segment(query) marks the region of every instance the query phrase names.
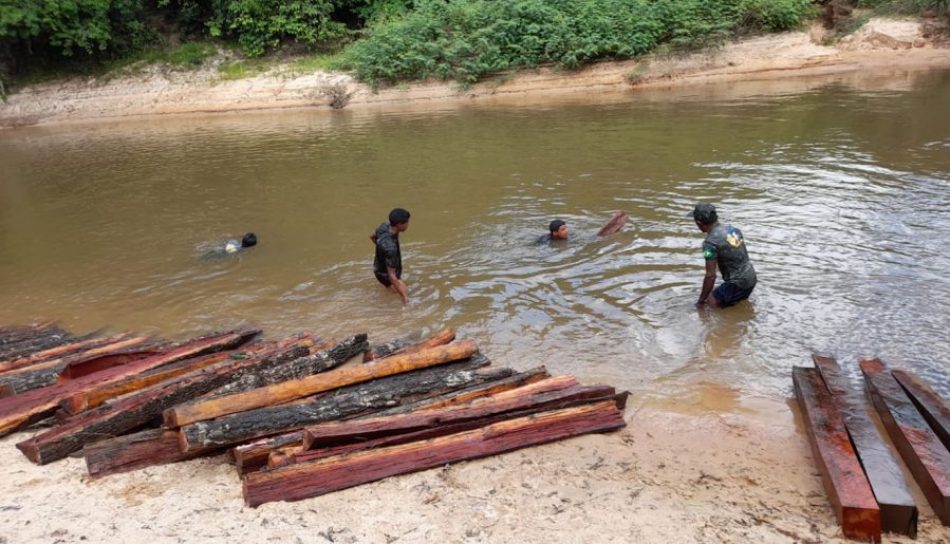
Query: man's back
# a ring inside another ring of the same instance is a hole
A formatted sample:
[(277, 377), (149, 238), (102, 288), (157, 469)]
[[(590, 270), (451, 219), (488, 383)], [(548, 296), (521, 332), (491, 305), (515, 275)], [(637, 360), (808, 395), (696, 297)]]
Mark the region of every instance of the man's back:
[(388, 276), (388, 268), (394, 268), (397, 278), (401, 278), (402, 269), (401, 256), (398, 234), (391, 233), (390, 224), (383, 222), (376, 230), (376, 247), (374, 263), (374, 273), (379, 277), (384, 278)]
[(746, 289), (753, 287), (757, 281), (755, 270), (749, 258), (742, 233), (739, 229), (729, 225), (716, 224), (708, 233), (704, 243), (704, 255), (707, 259), (716, 258), (724, 281), (734, 283), (739, 287)]

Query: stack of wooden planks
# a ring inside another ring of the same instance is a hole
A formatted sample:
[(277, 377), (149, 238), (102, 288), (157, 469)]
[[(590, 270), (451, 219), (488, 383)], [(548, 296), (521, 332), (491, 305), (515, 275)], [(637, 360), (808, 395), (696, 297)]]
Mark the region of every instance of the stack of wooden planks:
[(792, 373), (795, 392), (812, 448), (824, 485), (846, 537), (879, 543), (882, 531), (916, 536), (918, 511), (904, 476), (905, 471), (872, 419), (872, 406), (891, 441), (943, 525), (950, 524), (950, 407), (924, 380), (907, 370), (890, 370), (878, 359), (860, 360), (859, 365), (864, 378), (866, 395), (851, 387), (834, 357), (812, 355), (815, 368), (795, 367)]
[(210, 334), (175, 344), (133, 335), (75, 337), (53, 326), (45, 325), (0, 328), (0, 384), (12, 384), (0, 400), (0, 435), (26, 429), (43, 419), (52, 425), (15, 445), (31, 462), (46, 464), (74, 454), (84, 456), (90, 476), (97, 477), (227, 452), (242, 478), (245, 501), (252, 506), (274, 501), (303, 499), (387, 477), (589, 433), (622, 429), (626, 394), (608, 386), (584, 386), (571, 376), (552, 376), (542, 367), (522, 372), (493, 366), (471, 340), (456, 341), (454, 331), (446, 329), (423, 339), (402, 339), (371, 346), (363, 333), (333, 343), (303, 333), (277, 341), (259, 341), (260, 331), (247, 329)]

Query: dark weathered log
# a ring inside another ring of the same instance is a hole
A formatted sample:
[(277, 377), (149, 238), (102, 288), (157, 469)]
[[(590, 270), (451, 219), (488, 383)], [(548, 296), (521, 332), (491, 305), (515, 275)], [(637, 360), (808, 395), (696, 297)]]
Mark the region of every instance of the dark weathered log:
[(266, 353), (245, 359), (229, 360), (210, 367), (203, 368), (158, 384), (112, 403), (79, 415), (65, 423), (16, 445), (32, 462), (44, 464), (60, 459), (92, 442), (121, 435), (136, 429), (169, 407), (203, 394), (247, 373), (267, 368), (299, 357), (309, 352), (306, 347), (296, 346), (279, 353)]
[(98, 478), (112, 474), (127, 472), (152, 466), (172, 463), (217, 453), (212, 451), (193, 453), (182, 453), (179, 448), (177, 432), (160, 429), (149, 429), (140, 432), (104, 440), (88, 445), (81, 452), (86, 462), (88, 472), (92, 478)]
[(258, 470), (267, 464), (269, 455), (273, 451), (289, 446), (302, 446), (303, 430), (297, 430), (291, 432), (258, 440), (245, 444), (237, 446), (229, 450), (230, 456), (239, 474), (243, 475)]
[(816, 369), (795, 367), (793, 371), (793, 382), (797, 399), (801, 410), (815, 461), (821, 473), (825, 489), (835, 511), (845, 537), (880, 543), (881, 533), (881, 515), (870, 485), (853, 448), (845, 426), (843, 416), (821, 379)]
[(250, 507), (277, 500), (293, 501), (311, 497), (396, 475), (423, 470), (454, 462), (488, 456), (524, 447), (562, 439), (582, 434), (615, 430), (624, 427), (623, 415), (612, 402), (602, 402), (561, 410), (555, 410), (496, 423), (479, 429), (423, 441), (354, 453), (247, 475), (244, 479), (243, 489), (246, 502)]
[(812, 358), (822, 378), (843, 416), (846, 428), (879, 506), (883, 531), (916, 536), (918, 512), (897, 460), (883, 440), (868, 413), (869, 407), (861, 391), (852, 389), (843, 375), (837, 362), (834, 358), (814, 354)]
[(927, 382), (915, 374), (909, 371), (897, 369), (892, 371), (892, 375), (899, 382), (915, 405), (945, 446), (950, 450), (950, 408), (945, 400), (938, 395)]
[(611, 218), (600, 230), (597, 235), (597, 236), (601, 237), (616, 233), (624, 226), (628, 219), (628, 215), (622, 210), (614, 213)]
[(25, 357), (41, 351), (74, 341), (76, 337), (55, 325), (42, 325), (24, 329), (4, 337), (0, 338), (0, 359), (11, 359)]
[(459, 343), (427, 349), (416, 353), (393, 356), (373, 364), (339, 369), (295, 380), (288, 381), (236, 394), (169, 409), (165, 416), (166, 427), (181, 427), (187, 424), (287, 402), (350, 385), (409, 371), (443, 364), (471, 357), (478, 349), (473, 341), (464, 341)]
[(950, 453), (929, 426), (895, 378), (887, 371), (885, 365), (878, 359), (859, 361), (871, 400), (892, 440), (933, 509), (944, 525), (950, 525)]
[(364, 362), (368, 362), (388, 357), (393, 355), (407, 353), (415, 353), (430, 348), (450, 343), (455, 340), (456, 335), (454, 329), (447, 328), (426, 339), (419, 342), (415, 342), (407, 338), (394, 340), (378, 346), (375, 346), (368, 350), (364, 356)]
[(187, 358), (237, 347), (259, 333), (259, 329), (220, 333), (199, 338), (182, 344), (162, 354), (140, 360), (127, 365), (106, 370), (68, 382), (30, 391), (20, 395), (0, 399), (0, 437), (52, 415), (60, 401), (78, 392), (100, 387), (107, 384), (114, 383), (149, 370)]
[(127, 334), (109, 337), (99, 337), (82, 339), (44, 350), (25, 357), (0, 361), (0, 375), (7, 372), (69, 356), (78, 355), (86, 352), (126, 338)]
[(490, 370), (481, 372), (476, 369), (488, 363), (487, 359), (479, 359), (390, 376), (338, 389), (303, 402), (280, 406), (262, 408), (186, 425), (180, 429), (182, 450), (188, 451), (227, 446), (258, 438), (287, 432), (320, 422), (350, 417), (415, 401), (472, 385), (497, 379), (497, 372)]
[(479, 384), (433, 398), (423, 400), (408, 407), (408, 411), (421, 411), (432, 410), (469, 403), (475, 400), (534, 383), (550, 377), (545, 367), (541, 366), (521, 373), (516, 373), (499, 380), (483, 384)]
[(345, 339), (330, 349), (305, 356), (259, 372), (246, 374), (239, 379), (231, 382), (209, 393), (196, 402), (203, 402), (211, 399), (243, 392), (291, 380), (296, 380), (335, 368), (368, 349), (367, 335), (363, 333)]
[(612, 396), (615, 392), (612, 387), (582, 387), (573, 376), (557, 376), (474, 401), (469, 404), (395, 415), (365, 417), (343, 422), (329, 422), (307, 427), (304, 432), (303, 449), (308, 450), (333, 444), (373, 438), (377, 436), (411, 431), (433, 426), (489, 417), (503, 413), (534, 408), (542, 410), (551, 403), (573, 399)]

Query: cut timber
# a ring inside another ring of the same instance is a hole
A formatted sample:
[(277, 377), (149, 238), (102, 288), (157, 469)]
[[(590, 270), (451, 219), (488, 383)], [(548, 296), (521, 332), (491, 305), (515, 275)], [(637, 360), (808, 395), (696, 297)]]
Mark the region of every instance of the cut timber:
[(278, 500), (292, 501), (316, 496), (395, 475), (433, 468), (449, 463), (488, 456), (525, 447), (588, 433), (612, 431), (624, 427), (623, 415), (612, 402), (603, 402), (562, 410), (556, 410), (497, 423), (483, 428), (429, 440), (328, 458), (312, 462), (293, 465), (270, 471), (253, 473), (245, 477), (243, 487), (245, 501), (250, 507)]
[(127, 394), (132, 393), (166, 380), (209, 366), (225, 361), (237, 351), (232, 350), (188, 359), (160, 367), (152, 371), (128, 378), (124, 380), (86, 391), (82, 391), (61, 401), (60, 406), (63, 412), (69, 415), (74, 415), (101, 405), (106, 401)]
[(13, 359), (29, 356), (38, 352), (52, 348), (75, 341), (76, 339), (72, 334), (54, 325), (41, 325), (28, 328), (0, 338), (0, 359)]
[(402, 345), (403, 340), (396, 340), (368, 351), (364, 357), (364, 362), (368, 362), (392, 356), (398, 354), (416, 353), (431, 348), (448, 344), (454, 341), (456, 337), (455, 331), (451, 328), (447, 328), (420, 342), (416, 343), (407, 342)]
[(929, 384), (914, 373), (904, 370), (893, 370), (892, 375), (901, 385), (945, 446), (950, 450), (950, 409), (945, 400), (934, 391)]
[(201, 421), (183, 426), (180, 430), (182, 450), (187, 451), (229, 446), (257, 438), (283, 433), (321, 422), (366, 414), (375, 411), (413, 402), (479, 383), (494, 381), (510, 375), (510, 371), (491, 370), (478, 371), (478, 367), (488, 364), (487, 359), (479, 359), (385, 377), (343, 388), (296, 403), (257, 409), (225, 416), (213, 420)]
[(126, 435), (100, 441), (85, 447), (82, 451), (90, 477), (97, 478), (108, 475), (136, 470), (150, 466), (172, 463), (210, 454), (212, 452), (204, 452), (185, 454), (180, 451), (176, 432), (159, 429), (150, 429), (133, 434)]
[(96, 388), (123, 380), (127, 378), (158, 367), (191, 357), (237, 347), (259, 333), (259, 330), (246, 330), (234, 332), (219, 333), (203, 337), (181, 344), (165, 353), (140, 360), (127, 365), (106, 370), (68, 382), (30, 391), (21, 395), (0, 399), (0, 437), (47, 417), (55, 411), (60, 401), (78, 392)]
[(862, 392), (851, 389), (835, 358), (814, 354), (812, 358), (824, 382), (841, 411), (854, 447), (880, 508), (882, 531), (916, 536), (918, 512), (897, 460), (883, 440), (868, 413), (869, 407)]
[(272, 452), (290, 446), (301, 446), (303, 437), (303, 430), (292, 431), (292, 432), (254, 441), (231, 449), (230, 454), (239, 474), (243, 475), (258, 470), (267, 464), (269, 455)]
[(319, 393), (375, 379), (472, 357), (478, 349), (473, 341), (464, 341), (459, 343), (431, 348), (415, 353), (392, 356), (374, 364), (340, 369), (232, 395), (169, 410), (165, 415), (166, 427), (182, 427), (187, 424), (282, 403)]
[(44, 464), (61, 459), (93, 442), (124, 434), (137, 429), (153, 418), (160, 415), (164, 409), (212, 390), (247, 372), (253, 372), (309, 353), (306, 347), (296, 346), (279, 353), (260, 354), (246, 359), (230, 360), (161, 383), (115, 402), (81, 414), (56, 427), (15, 445), (34, 463)]
[(870, 397), (893, 442), (936, 513), (944, 525), (950, 525), (950, 453), (929, 426), (900, 385), (879, 359), (859, 361)]
[(881, 533), (881, 515), (870, 486), (850, 441), (842, 415), (816, 369), (795, 367), (793, 371), (793, 380), (796, 396), (801, 410), (816, 464), (820, 471), (827, 494), (833, 506), (845, 537), (880, 543)]
[(368, 350), (364, 354), (363, 361), (364, 363), (383, 358), (396, 353), (407, 347), (412, 345), (414, 341), (412, 337), (407, 337), (392, 340), (382, 344), (375, 344), (370, 346)]
[(426, 411), (465, 404), (477, 399), (490, 396), (540, 381), (550, 377), (545, 367), (541, 366), (521, 373), (517, 373), (498, 381), (473, 386), (432, 399), (423, 400), (410, 408), (410, 410)]
[(28, 356), (10, 360), (0, 361), (0, 374), (41, 363), (73, 355), (81, 354), (90, 350), (127, 338), (124, 334), (118, 336), (93, 338), (72, 342), (41, 351)]
[(597, 235), (597, 236), (601, 237), (616, 233), (624, 226), (628, 219), (628, 215), (622, 210), (614, 213), (610, 220), (601, 228)]

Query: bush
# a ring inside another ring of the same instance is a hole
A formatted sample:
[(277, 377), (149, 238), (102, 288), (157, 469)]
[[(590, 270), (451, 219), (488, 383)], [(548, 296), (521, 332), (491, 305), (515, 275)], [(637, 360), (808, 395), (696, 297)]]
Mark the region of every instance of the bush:
[(342, 38), (346, 33), (346, 26), (330, 19), (334, 6), (330, 0), (231, 0), (218, 6), (213, 19), (209, 22), (210, 34), (215, 37), (227, 35), (235, 37), (245, 53), (250, 56), (260, 56), (269, 48), (275, 47), (284, 39), (290, 39), (313, 46), (319, 42)]

